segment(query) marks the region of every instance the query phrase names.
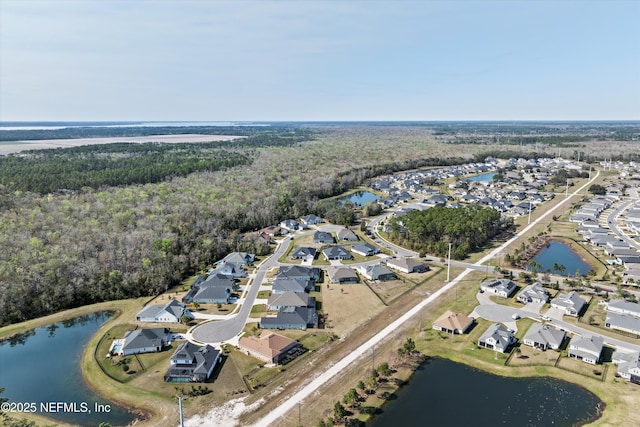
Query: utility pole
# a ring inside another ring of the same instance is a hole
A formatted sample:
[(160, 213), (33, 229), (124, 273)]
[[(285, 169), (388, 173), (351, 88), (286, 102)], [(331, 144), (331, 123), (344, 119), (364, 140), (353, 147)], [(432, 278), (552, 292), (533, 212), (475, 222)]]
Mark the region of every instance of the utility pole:
[(447, 266), (448, 266), (447, 273), (447, 282), (451, 281), (450, 280), (450, 276), (451, 258), (451, 249), (452, 245), (453, 244), (449, 243), (448, 255), (448, 259)]
[(569, 183), (567, 178), (566, 185), (565, 198), (569, 197), (568, 196), (568, 185)]
[(531, 222), (531, 216), (532, 204), (530, 199), (529, 200), (528, 220), (528, 224), (532, 223)]

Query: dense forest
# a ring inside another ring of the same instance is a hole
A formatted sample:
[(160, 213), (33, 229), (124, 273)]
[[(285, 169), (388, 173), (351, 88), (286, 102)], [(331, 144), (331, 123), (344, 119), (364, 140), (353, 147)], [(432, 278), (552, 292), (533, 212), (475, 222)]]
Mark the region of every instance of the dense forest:
[(491, 239), (513, 227), (512, 219), (502, 219), (500, 213), (493, 209), (473, 205), (454, 209), (443, 207), (436, 207), (422, 211), (413, 211), (406, 215), (401, 217), (392, 218), (389, 223), (392, 231), (391, 237), (394, 242), (411, 248), (415, 250), (441, 256), (447, 256), (450, 242), (452, 246), (452, 259), (464, 259), (468, 254), (484, 247)]
[[(23, 175), (0, 184), (0, 325), (17, 322), (64, 309), (104, 300), (157, 294), (204, 269), (233, 249), (265, 254), (270, 249), (258, 241), (242, 238), (244, 233), (277, 223), (284, 219), (314, 213), (340, 221), (353, 219), (334, 201), (321, 200), (366, 183), (372, 177), (420, 167), (459, 163), (486, 156), (486, 147), (476, 145), (458, 146), (435, 141), (429, 128), (410, 126), (386, 126), (346, 125), (336, 127), (260, 129), (241, 140), (170, 147), (150, 144), (110, 145), (22, 153), (6, 157), (9, 164), (24, 156), (24, 175), (37, 174), (39, 157), (45, 163), (58, 161), (72, 169), (87, 159), (142, 158), (141, 152), (150, 148), (162, 169), (174, 156), (177, 162), (216, 159), (224, 152), (237, 156), (241, 164), (207, 168), (183, 175), (167, 168), (158, 182), (142, 182), (128, 185), (121, 177), (114, 186), (96, 181), (93, 188), (87, 185), (72, 191), (58, 191), (69, 187), (60, 178), (49, 174), (47, 179), (54, 184), (29, 191), (16, 187)], [(508, 149), (520, 156), (531, 155), (531, 147), (497, 146), (496, 150)], [(127, 166), (135, 172), (137, 162), (123, 163), (119, 170), (117, 161), (111, 166), (127, 177)], [(611, 149), (607, 146), (594, 146), (594, 152)], [(615, 149), (635, 150), (620, 143)], [(96, 172), (87, 167), (87, 180)], [(7, 169), (0, 167), (1, 176)]]

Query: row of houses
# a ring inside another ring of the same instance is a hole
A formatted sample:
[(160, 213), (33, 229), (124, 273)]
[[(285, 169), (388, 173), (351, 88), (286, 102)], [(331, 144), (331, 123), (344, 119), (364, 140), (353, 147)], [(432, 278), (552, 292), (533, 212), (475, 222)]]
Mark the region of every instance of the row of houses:
[(605, 322), (605, 327), (633, 334), (640, 336), (640, 304), (622, 300), (612, 300), (607, 303), (607, 312)]

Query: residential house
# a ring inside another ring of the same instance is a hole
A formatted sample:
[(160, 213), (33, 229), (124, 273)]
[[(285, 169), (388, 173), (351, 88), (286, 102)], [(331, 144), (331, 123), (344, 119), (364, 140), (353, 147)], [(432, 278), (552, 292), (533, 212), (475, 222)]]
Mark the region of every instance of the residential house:
[(580, 315), (585, 307), (586, 307), (587, 303), (584, 299), (582, 299), (576, 291), (572, 291), (566, 294), (562, 294), (555, 298), (551, 300), (551, 307), (560, 309), (564, 311), (566, 315), (574, 316), (576, 317)]
[(247, 263), (239, 263), (222, 261), (217, 264), (216, 268), (209, 274), (215, 274), (229, 276), (237, 278), (243, 277), (247, 277), (247, 273), (243, 267)]
[(295, 260), (300, 259), (304, 261), (310, 262), (313, 261), (316, 255), (316, 250), (315, 248), (307, 247), (301, 247), (299, 248), (298, 248), (292, 253), (291, 258)]
[(211, 375), (217, 364), (220, 360), (220, 351), (209, 345), (201, 347), (187, 341), (179, 346), (170, 359), (170, 366), (164, 376), (164, 382), (202, 382), (207, 380)]
[(123, 356), (142, 353), (159, 352), (166, 346), (170, 344), (170, 332), (169, 328), (153, 328), (151, 329), (138, 329), (125, 332), (118, 354)]
[(290, 232), (294, 232), (300, 229), (301, 227), (299, 222), (295, 220), (291, 219), (283, 220), (280, 224), (280, 228), (281, 228)]
[(569, 348), (568, 356), (577, 360), (580, 360), (586, 363), (595, 364), (600, 363), (604, 342), (604, 338), (597, 336), (588, 336), (582, 337), (576, 336), (571, 340)]
[(517, 342), (517, 340), (512, 332), (499, 323), (493, 323), (481, 336), (478, 341), (478, 346), (484, 348), (490, 349), (502, 353), (507, 352), (510, 347)]
[(391, 268), (407, 274), (415, 272), (420, 273), (426, 272), (430, 270), (429, 266), (425, 264), (415, 260), (411, 258), (394, 258), (386, 260), (386, 265)]
[(640, 335), (640, 317), (636, 317), (629, 314), (621, 314), (609, 311), (606, 316), (605, 325), (608, 329), (609, 328), (637, 335)]
[(378, 248), (370, 244), (366, 243), (362, 244), (357, 244), (352, 246), (351, 250), (352, 252), (362, 256), (372, 256), (379, 253), (380, 251)]
[(389, 270), (379, 264), (374, 265), (365, 265), (357, 267), (358, 272), (368, 279), (378, 281), (386, 281), (393, 280), (397, 278), (395, 274)]
[(315, 289), (315, 281), (302, 278), (288, 278), (276, 277), (273, 283), (272, 288), (272, 293), (279, 293), (290, 292), (303, 293), (308, 292)]
[(337, 232), (337, 239), (340, 241), (357, 241), (359, 240), (357, 236), (352, 230), (347, 228), (343, 228)]
[(193, 318), (192, 314), (187, 310), (185, 305), (175, 300), (171, 300), (170, 302), (164, 305), (151, 305), (144, 308), (136, 314), (136, 321), (143, 322), (179, 323), (184, 315)]
[(517, 300), (523, 303), (547, 303), (549, 299), (549, 292), (539, 283), (535, 283), (525, 287), (517, 296)]
[(322, 231), (317, 231), (314, 233), (313, 240), (314, 238), (314, 243), (319, 244), (332, 244), (334, 243), (334, 239), (331, 233), (326, 232)]
[(268, 363), (279, 364), (285, 363), (291, 359), (291, 357), (303, 351), (302, 345), (298, 342), (286, 337), (271, 331), (262, 331), (259, 337), (241, 337), (238, 344), (239, 348), (244, 351), (249, 355), (255, 357)]
[(507, 279), (495, 279), (481, 283), (480, 289), (485, 292), (492, 293), (503, 298), (507, 298), (517, 289), (517, 285), (514, 281)]
[(317, 328), (318, 320), (316, 309), (307, 307), (289, 307), (279, 310), (276, 316), (271, 316), (260, 318), (260, 328), (265, 329), (296, 329), (305, 330), (310, 327)]
[(182, 303), (189, 303), (193, 302), (204, 303), (229, 303), (233, 291), (236, 286), (235, 281), (230, 276), (214, 273), (208, 276), (199, 276), (191, 286), (191, 288), (182, 299)]
[(255, 256), (254, 254), (250, 254), (243, 252), (232, 252), (227, 255), (220, 261), (217, 263), (233, 263), (239, 265), (243, 267), (248, 264), (254, 262)]
[(320, 269), (315, 267), (309, 267), (294, 265), (296, 266), (282, 266), (277, 274), (277, 278), (297, 278), (307, 280), (318, 280), (320, 276)]
[(322, 218), (317, 216), (313, 214), (312, 214), (301, 217), (301, 222), (307, 226), (319, 224), (324, 222)]
[(543, 350), (550, 349), (558, 350), (561, 346), (565, 337), (565, 332), (551, 327), (545, 324), (536, 322), (531, 326), (523, 338), (523, 343), (526, 345)]
[(348, 284), (353, 284), (359, 282), (359, 277), (353, 269), (346, 267), (342, 267), (330, 266), (327, 270), (329, 277), (331, 283)]
[(640, 352), (634, 352), (628, 353), (619, 351), (615, 351), (612, 356), (612, 360), (615, 365), (617, 365), (617, 374), (621, 377), (628, 380), (632, 383), (640, 385)]
[(452, 334), (464, 334), (472, 326), (474, 319), (470, 317), (460, 314), (448, 310), (433, 323), (433, 329)]
[(623, 300), (612, 300), (608, 302), (607, 311), (610, 313), (626, 314), (637, 317), (640, 317), (640, 304), (627, 301)]
[(281, 293), (274, 293), (268, 298), (267, 305), (269, 310), (279, 310), (288, 307), (316, 307), (316, 301), (314, 297), (309, 296), (309, 294), (300, 292), (283, 292)]
[(232, 291), (232, 287), (210, 286), (205, 287), (201, 287), (198, 291), (192, 298), (192, 302), (202, 303), (217, 304), (226, 304), (230, 303), (231, 299)]
[(340, 246), (332, 246), (322, 250), (323, 257), (328, 261), (335, 260), (348, 260), (354, 257), (344, 248)]

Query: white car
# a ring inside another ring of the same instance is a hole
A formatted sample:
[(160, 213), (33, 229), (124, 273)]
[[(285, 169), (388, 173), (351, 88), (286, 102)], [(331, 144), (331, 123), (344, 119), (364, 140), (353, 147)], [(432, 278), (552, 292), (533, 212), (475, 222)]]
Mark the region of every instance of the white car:
[(512, 316), (512, 319), (516, 320), (520, 319), (520, 315), (516, 313), (515, 312)]

